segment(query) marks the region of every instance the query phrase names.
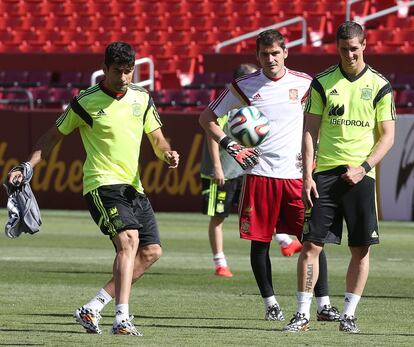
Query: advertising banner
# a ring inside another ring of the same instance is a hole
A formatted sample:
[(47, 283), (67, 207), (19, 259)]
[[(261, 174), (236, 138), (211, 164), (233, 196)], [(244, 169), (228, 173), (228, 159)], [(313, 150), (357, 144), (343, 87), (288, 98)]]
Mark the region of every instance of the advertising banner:
[(398, 115), (396, 126), (396, 133), (394, 146), (380, 164), (379, 177), (379, 193), (380, 215), (383, 220), (399, 220), (414, 221), (414, 115)]

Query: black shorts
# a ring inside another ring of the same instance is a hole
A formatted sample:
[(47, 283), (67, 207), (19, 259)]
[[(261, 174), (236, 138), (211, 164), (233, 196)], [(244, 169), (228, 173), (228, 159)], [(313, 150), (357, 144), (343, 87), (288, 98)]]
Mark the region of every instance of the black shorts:
[(342, 239), (343, 219), (345, 219), (348, 231), (348, 246), (365, 246), (379, 243), (378, 224), (376, 208), (375, 180), (369, 176), (365, 176), (358, 184), (352, 186), (345, 182), (340, 176), (347, 170), (342, 166), (334, 169), (321, 172), (315, 174), (314, 178), (319, 196), (319, 198), (313, 200), (314, 205), (311, 211), (309, 220), (305, 216), (305, 222), (302, 239), (304, 241), (312, 241), (322, 243), (333, 243), (340, 244)]
[(112, 185), (102, 186), (86, 194), (85, 196), (90, 213), (94, 221), (100, 228), (103, 234), (110, 236), (111, 240), (116, 235), (124, 230), (131, 229), (137, 229), (139, 232), (139, 248), (151, 244), (160, 244), (159, 232), (155, 219), (154, 213), (148, 198), (143, 194), (138, 193), (132, 186), (125, 184)]
[(224, 218), (229, 215), (233, 206), (238, 204), (243, 179), (242, 175), (238, 178), (227, 180), (223, 186), (218, 186), (213, 179), (207, 178), (202, 178), (202, 213), (211, 216), (216, 216)]

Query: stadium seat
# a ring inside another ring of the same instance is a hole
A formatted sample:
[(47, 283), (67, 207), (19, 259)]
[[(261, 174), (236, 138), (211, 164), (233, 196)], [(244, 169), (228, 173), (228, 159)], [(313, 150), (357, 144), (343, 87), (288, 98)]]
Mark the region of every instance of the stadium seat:
[(239, 16), (243, 16), (246, 18), (250, 17), (255, 15), (256, 7), (255, 9), (254, 1), (238, 0), (234, 0), (231, 4), (231, 9), (233, 13), (237, 13)]
[(191, 31), (194, 31), (202, 33), (203, 32), (208, 32), (211, 28), (213, 25), (214, 21), (211, 15), (203, 15), (201, 16), (192, 14), (189, 18), (188, 20)]
[(29, 13), (36, 16), (43, 16), (48, 14), (49, 12), (47, 1), (41, 0), (36, 1), (32, 0), (27, 0), (25, 1), (24, 2), (24, 9), (25, 13)]
[(377, 44), (377, 42), (389, 42), (393, 41), (393, 31), (392, 31), (388, 29), (370, 29), (372, 30), (367, 30), (367, 42), (368, 46)]
[(393, 42), (401, 45), (405, 42), (408, 42), (412, 44), (414, 41), (414, 28), (398, 28), (392, 32), (394, 32), (393, 39), (394, 37)]
[(408, 90), (404, 90), (400, 91), (398, 96), (397, 103), (397, 107), (414, 107), (414, 90), (410, 89), (406, 89)]
[(186, 87), (189, 88), (194, 88), (198, 89), (203, 88), (209, 88), (213, 86), (214, 86), (215, 76), (215, 72), (208, 72), (204, 73), (196, 73), (194, 74), (192, 82)]
[(25, 14), (26, 12), (24, 6), (24, 2), (22, 1), (1, 1), (0, 4), (0, 13), (6, 13), (10, 16), (21, 16)]
[(185, 106), (190, 106), (198, 108), (205, 108), (214, 98), (215, 94), (215, 90), (213, 89), (188, 89), (185, 93)]
[(52, 83), (53, 88), (54, 87), (63, 87), (70, 88), (74, 87), (79, 88), (82, 84), (82, 72), (74, 71), (63, 71), (57, 75), (57, 77), (56, 81)]
[(216, 89), (220, 89), (224, 88), (227, 84), (231, 83), (233, 79), (233, 73), (231, 72), (216, 72), (214, 76), (212, 87)]
[(4, 75), (2, 79), (2, 86), (7, 87), (16, 86), (20, 86), (23, 84), (27, 83), (29, 74), (28, 71), (5, 71)]
[(397, 73), (395, 74), (395, 78), (393, 82), (393, 86), (396, 88), (413, 89), (414, 91), (414, 73), (405, 72), (403, 73)]
[(168, 108), (169, 109), (180, 109), (185, 102), (186, 100), (186, 95), (184, 90), (180, 89), (164, 89), (163, 92), (163, 101), (162, 106), (164, 106)]
[(31, 87), (48, 86), (51, 84), (52, 78), (52, 72), (50, 71), (30, 71), (28, 75), (27, 81), (26, 83), (22, 83), (23, 86)]
[(78, 89), (60, 88), (46, 88), (40, 87), (42, 88), (32, 88), (31, 91), (35, 102), (36, 108), (54, 108), (61, 109), (69, 103), (78, 92)]
[(187, 3), (183, 1), (179, 0), (166, 0), (165, 3), (165, 11), (174, 17), (182, 17), (188, 14)]

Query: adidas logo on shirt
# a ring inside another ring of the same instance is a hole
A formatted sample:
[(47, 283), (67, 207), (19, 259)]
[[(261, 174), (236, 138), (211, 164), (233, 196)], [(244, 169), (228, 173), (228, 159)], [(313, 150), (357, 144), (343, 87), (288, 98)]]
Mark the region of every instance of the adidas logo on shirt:
[(103, 109), (101, 109), (97, 112), (97, 116), (105, 116), (106, 114)]
[(371, 235), (372, 238), (378, 238), (378, 235), (376, 231), (374, 230)]
[(252, 96), (253, 100), (261, 100), (262, 98), (260, 94), (258, 93)]
[(331, 95), (337, 95), (338, 97), (339, 94), (336, 89), (334, 89), (328, 94)]

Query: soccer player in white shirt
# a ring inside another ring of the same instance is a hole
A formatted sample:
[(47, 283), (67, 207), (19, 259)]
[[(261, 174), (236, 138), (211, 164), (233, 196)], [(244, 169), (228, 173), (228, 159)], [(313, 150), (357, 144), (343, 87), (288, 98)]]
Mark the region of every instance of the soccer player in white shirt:
[[(301, 238), (304, 219), (304, 206), (301, 199), (302, 177), (301, 146), (303, 127), (303, 104), (306, 99), (311, 80), (309, 75), (287, 69), (284, 63), (288, 55), (283, 36), (278, 31), (271, 29), (261, 32), (258, 36), (256, 42), (257, 59), (261, 67), (258, 71), (235, 80), (225, 91), (202, 112), (199, 120), (206, 133), (219, 143), (246, 170), (239, 207), (239, 217), (240, 237), (251, 241), (251, 249), (250, 256), (252, 269), (264, 303), (266, 320), (285, 320), (273, 289), (271, 265), (269, 253), (270, 243), (276, 227), (276, 233), (287, 233)], [(269, 134), (258, 148), (246, 148), (227, 136), (218, 125), (217, 117), (226, 114), (229, 110), (249, 105), (255, 106), (269, 119), (271, 126)], [(330, 305), (327, 286), (326, 256), (322, 253), (320, 261), (325, 271), (321, 270), (320, 283), (321, 293), (314, 294), (318, 299), (318, 310), (321, 320), (336, 320), (340, 318), (336, 309)]]

